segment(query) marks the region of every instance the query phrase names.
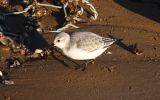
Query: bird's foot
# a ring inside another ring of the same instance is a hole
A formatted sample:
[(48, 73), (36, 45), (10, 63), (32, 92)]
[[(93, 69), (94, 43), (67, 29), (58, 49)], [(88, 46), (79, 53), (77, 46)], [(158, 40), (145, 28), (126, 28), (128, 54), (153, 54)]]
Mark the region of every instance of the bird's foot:
[(94, 64), (94, 60), (88, 60), (86, 61), (81, 65), (78, 66), (74, 69), (78, 70), (85, 71), (89, 63), (90, 64)]

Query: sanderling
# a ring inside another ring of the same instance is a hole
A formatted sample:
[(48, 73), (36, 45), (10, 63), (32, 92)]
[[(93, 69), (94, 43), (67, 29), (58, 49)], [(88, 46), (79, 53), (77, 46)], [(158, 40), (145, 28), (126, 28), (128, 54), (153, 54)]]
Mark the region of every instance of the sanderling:
[(114, 39), (103, 37), (94, 33), (90, 32), (75, 32), (70, 34), (63, 32), (61, 32), (55, 36), (54, 42), (54, 46), (55, 46), (62, 50), (63, 54), (72, 59), (79, 60), (91, 60), (95, 59), (99, 56), (117, 40), (115, 39)]

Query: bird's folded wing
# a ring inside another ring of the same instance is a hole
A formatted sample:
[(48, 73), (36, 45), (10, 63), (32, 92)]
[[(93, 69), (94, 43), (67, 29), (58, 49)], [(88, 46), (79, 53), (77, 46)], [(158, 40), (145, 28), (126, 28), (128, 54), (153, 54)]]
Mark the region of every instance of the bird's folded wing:
[(81, 37), (80, 35), (77, 39), (77, 37), (72, 39), (72, 43), (74, 43), (77, 47), (79, 49), (84, 50), (88, 52), (91, 52), (96, 50), (104, 46), (105, 45), (103, 40), (102, 42), (102, 38), (97, 36), (98, 37), (91, 35), (86, 35), (84, 36), (83, 34)]

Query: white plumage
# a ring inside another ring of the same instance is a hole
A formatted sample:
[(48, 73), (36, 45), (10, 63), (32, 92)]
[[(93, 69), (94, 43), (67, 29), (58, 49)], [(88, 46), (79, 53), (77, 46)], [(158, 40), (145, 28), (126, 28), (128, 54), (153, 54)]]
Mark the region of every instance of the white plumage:
[(69, 57), (76, 60), (86, 60), (95, 59), (99, 56), (117, 40), (109, 38), (102, 37), (94, 33), (90, 32), (75, 32), (71, 34), (70, 34), (63, 32), (58, 34), (57, 34), (54, 40), (54, 46), (55, 46), (61, 49), (64, 54)]

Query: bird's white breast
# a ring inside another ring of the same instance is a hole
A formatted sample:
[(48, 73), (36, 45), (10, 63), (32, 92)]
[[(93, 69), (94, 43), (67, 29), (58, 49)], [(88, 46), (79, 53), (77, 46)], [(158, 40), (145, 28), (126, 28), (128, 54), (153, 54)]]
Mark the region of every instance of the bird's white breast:
[(77, 48), (73, 48), (68, 50), (63, 50), (63, 53), (67, 56), (73, 59), (78, 60), (85, 60), (94, 59), (101, 55), (107, 48), (103, 48), (95, 50), (96, 51), (88, 52)]

